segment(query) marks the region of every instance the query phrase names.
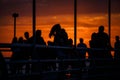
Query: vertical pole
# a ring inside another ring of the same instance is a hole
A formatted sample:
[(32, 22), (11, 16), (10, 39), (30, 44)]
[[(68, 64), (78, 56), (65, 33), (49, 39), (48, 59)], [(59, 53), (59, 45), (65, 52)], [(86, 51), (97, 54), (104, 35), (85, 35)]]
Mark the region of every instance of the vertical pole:
[(20, 15), (17, 13), (13, 13), (12, 16), (14, 19), (14, 37), (16, 37), (16, 18)]
[(35, 40), (36, 42), (35, 38), (36, 40), (35, 36), (36, 37), (35, 33), (36, 27), (36, 0), (33, 0), (33, 26), (32, 24), (33, 28), (33, 36), (34, 38), (33, 43), (35, 46)]
[(14, 37), (16, 37), (16, 17), (14, 17)]
[(77, 28), (76, 30), (77, 20), (77, 0), (74, 0), (74, 45), (76, 48), (76, 35), (77, 31), (76, 33)]
[(109, 40), (111, 44), (111, 0), (108, 0), (108, 28)]

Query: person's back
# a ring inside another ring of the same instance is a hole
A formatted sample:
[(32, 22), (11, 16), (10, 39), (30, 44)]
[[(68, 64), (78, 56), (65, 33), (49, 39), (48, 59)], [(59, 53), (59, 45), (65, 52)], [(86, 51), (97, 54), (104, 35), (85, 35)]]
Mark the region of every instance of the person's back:
[[(110, 51), (111, 47), (108, 34), (104, 32), (104, 26), (100, 26), (97, 34), (97, 42), (98, 48), (103, 49), (105, 49), (103, 50), (98, 51), (99, 53), (99, 57), (102, 58), (112, 58), (111, 53)], [(108, 50), (104, 50), (106, 49), (108, 49)]]
[(87, 45), (85, 44), (83, 38), (81, 38), (79, 39), (80, 43), (76, 46), (81, 49), (77, 51), (79, 52), (78, 53), (79, 57), (84, 58), (85, 58)]
[(41, 30), (37, 30), (36, 33), (36, 44), (42, 45), (46, 45), (46, 44), (42, 36), (42, 34)]
[(115, 59), (120, 58), (120, 49), (119, 51), (120, 47), (120, 42), (119, 38), (120, 40), (119, 36), (116, 36), (115, 38), (116, 42), (114, 44), (115, 53), (114, 56)]

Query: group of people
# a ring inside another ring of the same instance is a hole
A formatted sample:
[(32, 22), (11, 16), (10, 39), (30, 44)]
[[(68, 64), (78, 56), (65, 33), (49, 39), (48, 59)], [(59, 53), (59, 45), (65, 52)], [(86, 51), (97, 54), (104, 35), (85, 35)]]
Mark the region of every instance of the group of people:
[[(104, 26), (99, 26), (97, 34), (96, 32), (92, 33), (91, 38), (91, 39), (89, 42), (90, 48), (92, 49), (88, 50), (87, 48), (88, 48), (86, 44), (84, 43), (84, 39), (82, 38), (79, 39), (80, 43), (75, 46), (73, 44), (73, 40), (70, 38), (68, 38), (68, 35), (65, 29), (60, 26), (62, 25), (58, 24), (55, 24), (51, 29), (49, 34), (49, 38), (54, 37), (54, 40), (52, 41), (48, 41), (47, 44), (42, 36), (42, 31), (40, 30), (36, 30), (35, 35), (34, 35), (30, 37), (28, 32), (25, 32), (24, 34), (25, 40), (23, 37), (19, 37), (19, 39), (16, 37), (13, 38), (12, 43), (13, 44), (31, 44), (35, 43), (39, 45), (42, 45), (43, 47), (39, 46), (35, 48), (32, 47), (34, 46), (20, 47), (12, 46), (11, 49), (13, 53), (10, 61), (13, 62), (17, 60), (27, 60), (31, 59), (35, 60), (44, 59), (56, 59), (56, 58), (61, 60), (64, 59), (85, 59), (86, 52), (88, 52), (89, 56), (89, 59), (91, 59), (91, 64), (94, 65), (105, 65), (105, 64), (110, 66), (111, 64), (110, 65), (107, 61), (103, 61), (95, 60), (97, 58), (103, 58), (103, 59), (107, 58), (112, 59), (111, 50), (112, 49), (113, 49), (110, 44), (110, 40), (108, 34), (104, 32)], [(43, 63), (43, 62), (41, 63), (33, 63), (32, 66), (32, 71), (36, 72), (40, 71), (39, 72), (52, 69), (56, 69), (56, 63), (54, 62), (47, 62)], [(24, 63), (25, 62), (21, 63), (10, 64), (11, 73), (15, 74), (18, 73), (23, 72), (21, 71), (23, 66), (26, 66), (26, 73), (29, 73), (30, 69), (30, 64), (28, 63)], [(85, 62), (81, 60), (81, 62), (60, 62), (59, 65), (59, 69), (64, 70), (62, 69), (66, 70), (69, 66), (72, 66), (74, 68), (80, 68), (81, 66), (83, 67), (85, 66)], [(119, 36), (116, 36), (116, 40), (114, 48), (115, 48), (115, 58), (119, 58), (120, 56), (120, 43)], [(58, 80), (62, 80), (60, 78), (64, 78), (60, 76)], [(77, 71), (77, 73), (79, 73), (80, 74), (82, 72)], [(60, 75), (62, 74), (63, 77), (63, 72), (58, 75)], [(49, 47), (45, 47), (46, 46), (51, 46)], [(77, 47), (77, 51), (76, 49), (75, 47)], [(62, 48), (65, 47), (67, 48)], [(38, 77), (40, 77), (39, 75)], [(54, 47), (55, 46), (57, 47)]]

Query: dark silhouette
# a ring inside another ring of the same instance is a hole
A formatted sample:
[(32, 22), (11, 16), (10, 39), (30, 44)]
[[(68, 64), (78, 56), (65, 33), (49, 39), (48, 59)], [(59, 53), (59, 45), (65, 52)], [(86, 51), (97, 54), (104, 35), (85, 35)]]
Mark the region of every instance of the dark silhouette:
[[(98, 33), (93, 33), (91, 37), (90, 44), (90, 48), (93, 50), (89, 51), (90, 57), (88, 58), (92, 58), (92, 61), (90, 62), (94, 62), (94, 67), (97, 66), (97, 67), (100, 66), (104, 66), (102, 65), (107, 66), (111, 66), (112, 62), (112, 60), (111, 49), (110, 51), (111, 47), (108, 34), (104, 32), (104, 26), (99, 26), (98, 31)], [(106, 73), (106, 74), (111, 72), (113, 70), (107, 69), (109, 68), (105, 69), (101, 69), (102, 68), (95, 70), (95, 71), (95, 72), (99, 73), (103, 74), (101, 73)], [(99, 79), (109, 79), (108, 75), (107, 77), (103, 77)], [(104, 59), (102, 61), (98, 59)], [(92, 72), (94, 72), (94, 70), (90, 72), (94, 73)], [(92, 49), (93, 47), (94, 49), (95, 50)]]
[(74, 49), (73, 40), (70, 38), (69, 38), (67, 43), (67, 47), (71, 48), (71, 49), (67, 49), (65, 53), (67, 54), (67, 58), (70, 59), (75, 58), (74, 50), (73, 49)]
[[(32, 59), (33, 60), (41, 60), (46, 58), (46, 48), (41, 47), (44, 46), (46, 46), (46, 42), (45, 42), (43, 37), (42, 36), (42, 31), (40, 30), (36, 30), (35, 35), (36, 35), (35, 38), (36, 41), (35, 42), (38, 47), (36, 49), (35, 47), (35, 51), (34, 49), (31, 57)], [(42, 78), (42, 74), (41, 72), (45, 70), (46, 68), (45, 64), (46, 65), (47, 64), (40, 62), (36, 63), (33, 63), (32, 66), (32, 72), (39, 72), (41, 75), (37, 75), (33, 77), (34, 79), (34, 77), (37, 78), (38, 78), (38, 80)], [(34, 37), (34, 36), (33, 36), (30, 38), (33, 43)]]
[(30, 37), (28, 32), (25, 32), (24, 35), (25, 38), (24, 43), (30, 44)]
[(89, 58), (92, 59), (96, 57), (100, 57), (96, 55), (98, 54), (95, 53), (97, 53), (95, 49), (94, 51), (93, 49), (98, 48), (97, 41), (97, 33), (94, 32), (93, 34), (92, 32), (91, 39), (89, 42), (90, 48), (92, 49), (88, 52), (89, 54)]
[(87, 50), (86, 52), (87, 46), (84, 42), (84, 40), (85, 39), (81, 38), (79, 39), (80, 43), (78, 43), (77, 47), (79, 48), (78, 51), (78, 56), (81, 58), (85, 59), (86, 55)]
[[(114, 44), (114, 51), (115, 49), (114, 54), (114, 67), (113, 71), (117, 74), (119, 74), (120, 70), (120, 37), (119, 36), (115, 36), (115, 40), (116, 40)], [(117, 79), (120, 79), (120, 77), (116, 75), (113, 76)]]
[[(30, 58), (31, 60), (32, 52), (32, 47), (24, 47), (24, 52), (23, 53), (24, 59), (28, 61)], [(30, 39), (29, 33), (27, 32), (24, 33), (25, 41), (24, 39), (24, 44), (31, 44)], [(30, 73), (30, 64), (28, 63), (26, 63), (26, 70), (25, 68), (26, 72), (25, 70), (26, 73)]]
[(8, 72), (7, 65), (5, 59), (0, 51), (0, 80), (8, 80)]
[[(12, 47), (13, 53), (11, 57), (11, 60), (10, 61), (14, 63), (11, 63), (11, 73), (14, 74), (18, 73), (22, 73), (22, 71), (23, 63), (17, 63), (14, 61), (23, 60), (24, 60), (24, 52), (23, 54), (24, 50), (22, 47), (14, 47), (16, 46)], [(17, 44), (15, 43), (20, 44), (23, 44), (24, 42), (23, 37), (19, 37), (18, 41), (16, 43), (16, 39), (15, 42), (14, 42), (14, 38), (13, 41), (14, 43), (11, 43), (13, 44)]]
[[(54, 39), (53, 42), (54, 46), (61, 46), (62, 47), (67, 46), (68, 40), (68, 35), (65, 30), (65, 29), (62, 28), (60, 24), (57, 24), (53, 25), (53, 26), (50, 31), (49, 35), (50, 39), (53, 35)], [(55, 51), (57, 55), (57, 58), (60, 59), (61, 59), (61, 60), (66, 58), (65, 50), (60, 48), (56, 48)], [(62, 70), (66, 69), (66, 64), (65, 66), (64, 62), (60, 62), (59, 65), (59, 69)], [(58, 80), (60, 80), (64, 79), (65, 75), (65, 74), (66, 73), (62, 72), (57, 75), (59, 75)]]
[(60, 24), (57, 24), (53, 25), (53, 26), (49, 34), (50, 39), (53, 35), (54, 37), (54, 42), (53, 40), (54, 45), (59, 46), (65, 46), (67, 43), (68, 38), (68, 34), (66, 33), (65, 29), (62, 29)]
[(14, 17), (14, 37), (16, 37), (16, 18), (20, 15), (18, 13), (14, 13), (13, 12), (12, 17)]
[[(47, 55), (46, 53), (46, 59), (54, 59), (54, 61), (57, 57), (57, 55), (55, 49), (51, 47), (54, 47), (53, 43), (49, 41), (47, 42), (48, 44), (48, 48), (46, 50)], [(56, 63), (54, 62), (48, 62), (47, 64), (49, 65), (47, 66), (48, 68), (46, 69), (51, 70), (56, 70)]]
[[(111, 58), (112, 56), (111, 57), (111, 52), (110, 51), (111, 47), (108, 34), (104, 32), (104, 26), (100, 26), (98, 30), (98, 33), (93, 33), (91, 37), (91, 39), (89, 43), (90, 44), (90, 48), (98, 48), (103, 50), (95, 50), (96, 54), (95, 52), (94, 57), (99, 58)], [(106, 49), (106, 50), (105, 51), (105, 49)], [(92, 54), (91, 55), (92, 57)]]
[(115, 59), (119, 58), (118, 59), (120, 58), (120, 40), (119, 36), (116, 36), (115, 38), (116, 42), (114, 44), (115, 51), (114, 56)]
[[(11, 57), (10, 62), (12, 62), (15, 60), (16, 56), (16, 55), (19, 50), (17, 47), (13, 46), (11, 48), (12, 52), (12, 56)], [(12, 63), (10, 65), (11, 73), (14, 74), (16, 73), (16, 66)], [(13, 45), (17, 43), (18, 43), (17, 37), (14, 37), (11, 44)]]

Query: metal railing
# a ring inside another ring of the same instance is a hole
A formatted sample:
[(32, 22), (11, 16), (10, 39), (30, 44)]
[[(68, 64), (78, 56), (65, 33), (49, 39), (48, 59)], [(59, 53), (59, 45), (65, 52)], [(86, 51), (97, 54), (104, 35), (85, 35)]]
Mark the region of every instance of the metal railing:
[[(63, 57), (65, 58), (60, 58), (56, 57), (55, 59), (49, 59), (51, 58), (45, 59), (40, 59), (36, 58), (32, 59), (31, 56), (29, 59), (25, 60), (19, 59), (21, 60), (16, 60), (11, 62), (10, 59), (12, 58), (6, 59), (7, 68), (8, 72), (8, 76), (10, 80), (17, 78), (21, 78), (23, 80), (22, 78), (25, 78), (25, 80), (28, 80), (28, 78), (39, 77), (42, 75), (42, 80), (58, 80), (59, 77), (61, 77), (61, 73), (64, 80), (68, 79), (69, 80), (83, 80), (88, 79), (88, 80), (92, 79), (96, 79), (100, 78), (101, 80), (106, 79), (112, 79), (118, 78), (120, 70), (119, 68), (120, 63), (120, 59), (108, 58), (82, 58), (78, 57), (74, 58), (69, 58)], [(93, 50), (98, 51), (96, 50), (107, 51), (107, 49), (103, 49), (93, 48), (95, 49), (87, 48), (81, 48), (75, 47), (77, 48), (67, 47), (53, 46), (35, 45), (35, 49), (37, 48), (48, 49), (48, 48), (56, 50), (56, 49), (65, 50), (74, 50), (75, 54), (77, 51), (78, 50), (86, 50), (89, 54), (89, 51)], [(11, 51), (11, 47), (18, 47), (18, 48), (22, 47), (26, 48), (27, 47), (33, 47), (33, 45), (31, 44), (2, 44), (1, 42), (0, 47), (0, 52), (8, 51), (9, 52)], [(21, 70), (23, 72), (19, 73), (12, 74), (10, 70), (11, 64), (17, 65), (20, 64), (24, 64), (21, 69)], [(29, 64), (29, 72), (25, 73), (26, 64)], [(113, 52), (116, 49), (112, 49)], [(35, 69), (36, 68), (35, 72), (33, 69)], [(53, 70), (53, 66), (55, 67)], [(46, 78), (48, 77), (49, 79)], [(35, 68), (34, 66), (35, 64)], [(49, 66), (49, 70), (48, 68)]]

